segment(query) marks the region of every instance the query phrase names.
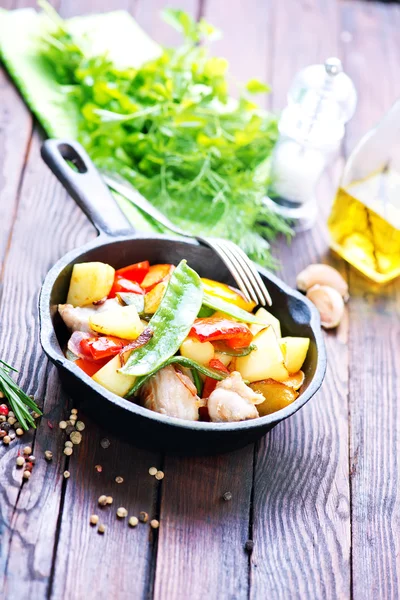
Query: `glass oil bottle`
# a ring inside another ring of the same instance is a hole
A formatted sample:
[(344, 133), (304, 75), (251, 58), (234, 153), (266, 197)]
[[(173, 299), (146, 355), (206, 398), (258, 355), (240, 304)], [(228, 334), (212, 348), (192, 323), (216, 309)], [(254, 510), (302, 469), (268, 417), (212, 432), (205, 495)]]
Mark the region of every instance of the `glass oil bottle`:
[(400, 275), (400, 101), (397, 101), (379, 124), (363, 137), (347, 161), (340, 186), (336, 196), (328, 223), (331, 248), (370, 279), (379, 283), (385, 283)]

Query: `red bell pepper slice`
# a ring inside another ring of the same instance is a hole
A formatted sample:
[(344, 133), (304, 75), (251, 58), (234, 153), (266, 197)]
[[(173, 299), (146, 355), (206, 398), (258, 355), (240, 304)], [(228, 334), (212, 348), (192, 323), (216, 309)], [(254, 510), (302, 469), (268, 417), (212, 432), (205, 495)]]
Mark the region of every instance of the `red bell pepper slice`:
[(109, 294), (107, 298), (114, 298), (118, 292), (128, 292), (135, 293), (140, 295), (144, 295), (145, 291), (141, 288), (139, 284), (126, 278), (120, 277), (116, 275), (114, 281), (113, 285)]
[(124, 347), (130, 343), (128, 340), (125, 340), (111, 336), (102, 336), (86, 339), (81, 339), (80, 346), (85, 356), (90, 360), (98, 361), (107, 358), (109, 358), (119, 353)]
[(85, 373), (91, 377), (105, 365), (110, 359), (109, 358), (94, 362), (93, 360), (80, 358), (73, 363), (81, 368)]
[(191, 329), (189, 335), (197, 339), (202, 342), (209, 341), (225, 340), (228, 346), (232, 348), (241, 348), (249, 346), (254, 336), (246, 324), (221, 317), (208, 317), (210, 318), (197, 319)]
[[(202, 398), (208, 398), (215, 389), (218, 381), (212, 378), (207, 376), (204, 383), (202, 395)], [(229, 371), (223, 363), (218, 359), (213, 358), (209, 362), (209, 367), (223, 372), (229, 374)]]
[(150, 269), (150, 265), (149, 261), (141, 261), (143, 262), (136, 263), (117, 270), (116, 269), (115, 276), (119, 277), (141, 284), (144, 278)]

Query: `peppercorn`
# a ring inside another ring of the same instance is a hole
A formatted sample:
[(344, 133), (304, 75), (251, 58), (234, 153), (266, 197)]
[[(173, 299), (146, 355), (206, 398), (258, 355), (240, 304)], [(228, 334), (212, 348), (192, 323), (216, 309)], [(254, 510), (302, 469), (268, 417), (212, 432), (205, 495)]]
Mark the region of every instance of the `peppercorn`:
[(33, 464), (29, 462), (25, 462), (25, 470), (30, 471), (34, 470), (33, 469)]
[(7, 434), (7, 432), (3, 430), (0, 430), (0, 439), (4, 438)]
[(75, 429), (73, 425), (70, 424), (66, 427), (65, 432), (69, 437), (71, 433), (75, 431)]
[(65, 447), (69, 447), (71, 448), (73, 447), (73, 443), (71, 441), (67, 440), (64, 445)]
[(11, 442), (11, 440), (10, 436), (6, 435), (3, 439), (3, 443), (7, 445)]
[(45, 458), (47, 461), (51, 461), (53, 457), (53, 455), (51, 451), (47, 450), (44, 453)]
[(139, 521), (137, 517), (135, 516), (131, 516), (129, 519), (128, 523), (130, 527), (135, 527), (137, 526)]
[(63, 474), (64, 478), (66, 478), (66, 479), (70, 477), (70, 472), (67, 470), (65, 470)]
[(107, 497), (105, 495), (101, 495), (98, 499), (98, 504), (101, 506), (105, 506), (107, 503)]
[(13, 411), (9, 411), (8, 416), (10, 417), (14, 417), (15, 419), (15, 413)]
[(100, 524), (98, 527), (98, 533), (102, 534), (104, 533), (106, 528), (104, 524)]
[(8, 416), (9, 412), (9, 409), (7, 405), (5, 404), (1, 404), (0, 407), (0, 414), (6, 416)]
[(120, 507), (117, 509), (117, 513), (116, 513), (118, 518), (126, 518), (128, 514), (128, 512), (124, 507)]
[(70, 435), (70, 439), (72, 443), (76, 445), (81, 443), (82, 439), (82, 435), (81, 433), (77, 431), (73, 431)]
[(40, 418), (41, 415), (39, 413), (35, 412), (34, 413), (33, 411), (32, 416), (36, 419)]
[(26, 446), (25, 448), (24, 446), (23, 453), (24, 455), (28, 456), (32, 454), (32, 448), (30, 446)]
[(158, 529), (160, 525), (159, 521), (155, 519), (154, 519), (150, 522), (150, 526), (154, 529)]
[(9, 434), (9, 436), (11, 440), (15, 439), (16, 435), (14, 430), (10, 429)]
[(3, 392), (1, 390), (0, 392), (0, 398), (4, 398), (5, 396)]
[(4, 415), (0, 415), (0, 423), (2, 423), (6, 421), (6, 416)]
[(2, 430), (8, 432), (11, 428), (11, 424), (7, 422), (3, 422), (0, 427), (1, 427)]
[(82, 431), (85, 429), (85, 423), (81, 421), (77, 421), (76, 426), (75, 426), (77, 431), (81, 432)]
[(22, 428), (18, 428), (16, 429), (16, 433), (18, 436), (22, 436), (24, 432)]
[(14, 424), (14, 429), (17, 429), (21, 427), (21, 425), (17, 420)]
[(155, 477), (157, 480), (161, 480), (163, 479), (165, 475), (163, 471), (157, 471), (155, 475)]
[(117, 476), (115, 479), (116, 483), (121, 484), (119, 483), (123, 483), (124, 479), (120, 476)]
[(24, 470), (23, 474), (23, 478), (26, 480), (28, 480), (31, 476), (31, 472), (28, 470)]
[(67, 456), (71, 456), (73, 453), (73, 449), (69, 447), (65, 447), (63, 453)]
[(34, 455), (30, 455), (28, 458), (28, 461), (33, 464), (35, 464), (36, 460), (35, 456)]
[(254, 541), (252, 540), (247, 540), (245, 544), (245, 550), (250, 553), (253, 551), (254, 545)]
[(90, 523), (91, 525), (95, 525), (97, 524), (99, 520), (99, 516), (95, 514), (91, 515), (90, 519)]
[(17, 424), (17, 419), (16, 421), (15, 417), (8, 417), (7, 421), (11, 426), (15, 424), (16, 422)]
[(105, 438), (104, 438), (100, 441), (100, 446), (101, 444), (102, 448), (106, 449), (110, 446), (110, 442), (109, 439)]
[(25, 461), (24, 462), (24, 458), (21, 456), (17, 456), (16, 461), (16, 463), (17, 467), (21, 467), (23, 466)]
[(150, 467), (148, 472), (151, 476), (155, 476), (158, 471), (159, 470), (155, 467)]
[(146, 523), (147, 522), (149, 517), (147, 513), (145, 511), (141, 511), (139, 515), (139, 519), (142, 523)]
[(78, 410), (76, 408), (72, 408), (71, 410), (71, 414), (77, 415), (78, 414)]
[(64, 430), (65, 429), (67, 428), (67, 422), (65, 421), (60, 421), (59, 424), (59, 428)]
[(106, 500), (107, 505), (111, 505), (113, 503), (113, 499), (112, 496), (108, 496), (107, 495)]
[(232, 498), (232, 493), (228, 491), (229, 492), (225, 492), (222, 497), (226, 501), (230, 501)]
[(102, 473), (102, 466), (100, 465), (95, 465), (95, 470), (100, 473), (101, 471)]

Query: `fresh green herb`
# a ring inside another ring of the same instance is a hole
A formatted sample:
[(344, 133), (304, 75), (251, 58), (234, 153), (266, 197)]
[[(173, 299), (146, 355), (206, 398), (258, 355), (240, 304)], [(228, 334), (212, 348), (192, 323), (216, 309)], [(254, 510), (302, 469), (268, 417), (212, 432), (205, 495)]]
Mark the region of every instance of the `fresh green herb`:
[(125, 178), (156, 206), (186, 231), (229, 238), (240, 245), (249, 256), (263, 265), (272, 265), (268, 241), (281, 232), (290, 235), (291, 231), (287, 223), (267, 208), (263, 202), (269, 179), (271, 153), (278, 136), (276, 117), (260, 109), (248, 95), (267, 91), (268, 87), (253, 78), (243, 89), (239, 101), (234, 101), (228, 96), (227, 63), (225, 59), (210, 56), (207, 44), (216, 34), (216, 30), (203, 19), (198, 23), (182, 11), (169, 9), (163, 13), (167, 22), (182, 32), (184, 39), (182, 46), (176, 49), (165, 49), (159, 58), (146, 63), (138, 69), (128, 68), (121, 70), (104, 55), (94, 55), (84, 35), (78, 39), (69, 30), (68, 21), (63, 21), (46, 3), (41, 2), (53, 23), (41, 37), (42, 52), (56, 83), (61, 84), (74, 100), (80, 115), (80, 140), (99, 167), (114, 172)]
[(34, 419), (29, 409), (41, 415), (42, 413), (36, 404), (13, 380), (10, 376), (10, 371), (19, 372), (5, 362), (0, 359), (0, 389), (8, 400), (15, 415), (22, 428), (27, 431), (31, 427), (35, 428), (36, 427)]
[(214, 341), (213, 344), (216, 352), (227, 355), (235, 357), (241, 357), (249, 355), (253, 351), (257, 349), (256, 345), (252, 344), (248, 347), (236, 349), (231, 348), (224, 343), (225, 342)]
[(181, 344), (187, 336), (199, 311), (202, 300), (202, 285), (199, 275), (187, 265), (186, 260), (182, 260), (172, 274), (165, 293), (157, 310), (149, 322), (148, 326), (154, 334), (147, 344), (132, 352), (128, 358), (126, 363), (119, 371), (124, 374), (135, 375), (145, 375), (159, 369), (166, 361), (177, 352)]
[(262, 320), (253, 314), (249, 312), (244, 310), (239, 307), (216, 296), (211, 295), (204, 292), (203, 297), (203, 305), (225, 314), (245, 323), (252, 323), (260, 325), (265, 324)]
[(169, 365), (177, 363), (184, 367), (195, 369), (200, 373), (204, 375), (220, 381), (226, 378), (227, 374), (221, 371), (208, 367), (206, 367), (188, 358), (180, 356), (173, 356), (168, 359), (151, 372), (136, 379), (132, 387), (126, 395), (127, 398), (137, 393), (140, 388), (144, 384), (155, 374), (161, 369)]

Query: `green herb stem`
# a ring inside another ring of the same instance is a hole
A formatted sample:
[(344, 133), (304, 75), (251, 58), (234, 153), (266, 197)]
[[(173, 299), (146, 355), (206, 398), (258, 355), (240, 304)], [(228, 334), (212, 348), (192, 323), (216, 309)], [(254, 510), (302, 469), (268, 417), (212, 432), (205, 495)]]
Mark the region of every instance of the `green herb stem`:
[(18, 372), (15, 368), (11, 366), (4, 361), (0, 359), (0, 389), (9, 402), (12, 410), (23, 429), (27, 430), (31, 427), (35, 428), (36, 427), (34, 419), (29, 409), (41, 415), (42, 413), (36, 404), (14, 381), (10, 376), (10, 371)]

